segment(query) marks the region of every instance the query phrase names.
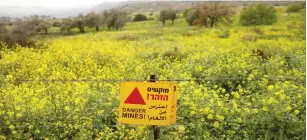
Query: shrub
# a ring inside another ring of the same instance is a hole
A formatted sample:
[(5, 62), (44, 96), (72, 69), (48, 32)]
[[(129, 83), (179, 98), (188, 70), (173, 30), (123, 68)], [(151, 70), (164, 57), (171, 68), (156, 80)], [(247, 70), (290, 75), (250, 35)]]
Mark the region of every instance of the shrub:
[(263, 34), (262, 30), (259, 28), (253, 28), (253, 31), (258, 34), (261, 35)]
[(287, 13), (298, 12), (299, 12), (301, 8), (300, 5), (296, 4), (291, 4), (287, 6), (286, 11)]
[(167, 59), (167, 58), (172, 61), (176, 60), (174, 59), (179, 59), (180, 60), (183, 56), (183, 55), (180, 51), (178, 47), (176, 47), (172, 50), (167, 51), (163, 54), (163, 58)]
[(247, 34), (245, 35), (241, 38), (243, 41), (256, 41), (257, 39), (258, 38), (249, 34)]
[(61, 27), (61, 23), (57, 21), (53, 23), (52, 26), (57, 27)]
[(251, 6), (247, 8), (244, 10), (243, 11), (240, 16), (240, 24), (245, 26), (252, 25), (270, 25), (276, 22), (277, 21), (277, 17), (276, 13), (275, 8), (262, 3), (259, 3), (259, 4), (255, 6)]
[(134, 41), (139, 39), (140, 37), (138, 35), (128, 34), (122, 34), (124, 35), (120, 35), (115, 38), (118, 40), (123, 40)]
[(218, 38), (227, 38), (231, 35), (230, 34), (228, 30), (222, 30), (222, 31), (218, 36)]
[(147, 19), (148, 18), (144, 15), (142, 14), (139, 14), (135, 15), (135, 16), (133, 20), (134, 22), (141, 21), (146, 21)]

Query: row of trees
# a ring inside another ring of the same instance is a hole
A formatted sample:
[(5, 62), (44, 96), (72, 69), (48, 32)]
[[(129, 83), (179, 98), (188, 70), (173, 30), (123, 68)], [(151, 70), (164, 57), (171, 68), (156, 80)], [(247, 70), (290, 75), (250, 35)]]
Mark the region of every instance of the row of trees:
[(4, 42), (10, 46), (12, 46), (17, 43), (23, 46), (30, 46), (34, 45), (34, 41), (29, 40), (31, 37), (39, 32), (43, 32), (48, 35), (48, 30), (53, 26), (60, 27), (60, 29), (63, 33), (70, 32), (74, 28), (78, 28), (81, 34), (85, 32), (84, 27), (95, 28), (98, 32), (101, 26), (106, 26), (109, 30), (113, 29), (120, 30), (130, 18), (126, 12), (112, 10), (110, 11), (105, 11), (102, 13), (90, 13), (85, 16), (81, 14), (74, 18), (68, 18), (64, 19), (60, 22), (56, 20), (53, 24), (48, 20), (41, 19), (37, 16), (32, 16), (28, 19), (23, 21), (22, 20), (16, 21), (10, 30), (7, 30), (6, 24), (0, 25), (0, 42)]
[[(48, 34), (48, 30), (53, 26), (59, 27), (63, 33), (70, 33), (72, 28), (78, 28), (81, 34), (85, 32), (84, 27), (95, 28), (98, 32), (101, 26), (106, 26), (109, 30), (113, 29), (120, 30), (125, 24), (125, 23), (130, 21), (129, 13), (121, 11), (115, 10), (111, 10), (109, 11), (105, 11), (101, 13), (90, 13), (86, 15), (80, 14), (78, 17), (62, 19), (62, 21), (56, 21), (51, 24), (50, 20), (47, 20), (38, 16), (31, 16), (25, 21), (16, 21), (13, 26), (11, 30), (8, 31), (3, 25), (0, 25), (0, 41), (4, 41), (8, 44), (18, 43), (24, 46), (29, 44), (29, 38), (36, 33), (42, 31), (46, 34)], [(193, 8), (185, 10), (183, 14), (185, 16), (186, 20), (190, 26), (195, 25), (202, 25), (206, 27), (212, 27), (218, 22), (230, 23), (233, 20), (231, 19), (235, 13), (235, 9), (230, 5), (220, 2), (200, 2), (193, 7)], [(244, 8), (240, 15), (240, 25), (253, 25), (272, 24), (277, 21), (277, 16), (274, 7), (261, 3), (255, 6), (251, 6)], [(159, 15), (159, 19), (164, 26), (166, 20), (171, 20), (173, 25), (175, 19), (179, 16), (177, 16), (178, 11), (170, 10), (162, 10)], [(295, 12), (299, 11), (303, 7), (300, 5), (292, 5), (287, 6), (286, 12)], [(138, 14), (134, 17), (133, 21), (141, 21), (148, 20), (146, 16), (142, 14)]]
[(93, 13), (93, 12), (86, 15), (85, 16), (81, 14), (77, 17), (71, 19), (71, 18), (64, 19), (61, 24), (61, 31), (66, 32), (70, 32), (72, 28), (78, 28), (81, 34), (85, 32), (84, 29), (86, 26), (90, 28), (95, 28), (97, 32), (99, 31), (100, 27), (100, 26), (104, 26), (108, 27), (109, 30), (114, 29), (119, 30), (124, 26), (126, 22), (130, 21), (130, 17), (129, 17), (127, 12), (113, 10), (111, 11), (105, 11), (102, 13)]
[[(212, 27), (214, 26), (216, 22), (222, 22), (227, 23), (232, 22), (232, 18), (235, 13), (235, 9), (232, 6), (225, 3), (219, 2), (202, 2), (200, 3), (199, 3), (194, 7), (190, 9), (187, 9), (184, 13), (187, 22), (190, 26), (195, 25), (203, 25), (207, 27)], [(259, 3), (259, 4), (245, 8), (243, 10), (240, 15), (240, 24), (244, 26), (253, 25), (269, 25), (275, 23), (277, 20), (277, 15), (276, 11), (274, 7), (263, 3)], [(290, 12), (288, 11), (294, 12), (299, 11), (300, 7), (299, 5), (289, 5), (286, 10), (286, 12)]]

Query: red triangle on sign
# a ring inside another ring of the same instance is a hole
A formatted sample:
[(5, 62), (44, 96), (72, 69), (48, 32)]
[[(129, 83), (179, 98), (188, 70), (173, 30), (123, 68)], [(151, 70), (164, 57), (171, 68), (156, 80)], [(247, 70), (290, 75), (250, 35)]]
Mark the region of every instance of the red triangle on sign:
[(124, 103), (129, 104), (137, 104), (146, 105), (146, 104), (141, 95), (138, 89), (137, 88), (136, 86), (135, 88), (125, 101)]

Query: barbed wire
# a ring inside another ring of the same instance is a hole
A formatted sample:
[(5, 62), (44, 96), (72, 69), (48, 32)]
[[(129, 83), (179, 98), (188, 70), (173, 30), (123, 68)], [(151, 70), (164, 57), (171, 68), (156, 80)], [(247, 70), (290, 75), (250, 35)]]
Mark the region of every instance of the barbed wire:
[[(261, 81), (265, 80), (274, 81), (291, 81), (304, 82), (305, 84), (306, 80), (304, 76), (304, 78), (288, 77), (278, 78), (274, 77), (260, 78), (223, 78), (210, 77), (206, 78), (201, 78), (181, 79), (157, 79), (156, 82), (190, 82), (194, 81), (203, 82), (210, 81), (233, 80), (237, 80), (256, 81)], [(34, 80), (13, 80), (7, 81), (13, 83), (13, 82), (24, 83), (32, 83), (36, 82), (49, 83), (60, 83), (79, 82), (108, 82), (112, 83), (119, 82), (145, 82), (149, 80), (139, 79), (36, 79)]]
[[(29, 128), (31, 124), (33, 128), (49, 128), (56, 127), (61, 128), (68, 127), (62, 124), (64, 123), (70, 125), (71, 123), (76, 124), (76, 122), (82, 122), (83, 120), (74, 121), (68, 120), (61, 120), (47, 121), (47, 123), (52, 123), (52, 126), (44, 124), (36, 123), (40, 121), (34, 120), (31, 121), (35, 121), (35, 123), (33, 123), (22, 121), (11, 121), (9, 122), (16, 123), (22, 122), (24, 123), (28, 123), (21, 126), (14, 126), (14, 128)], [(263, 122), (261, 122), (249, 121), (253, 118), (251, 117), (247, 118), (245, 117), (242, 119), (241, 117), (240, 121), (235, 119), (230, 120), (224, 119), (226, 120), (216, 120), (218, 119), (210, 120), (206, 119), (206, 117), (202, 118), (193, 118), (196, 119), (204, 119), (204, 123), (205, 122), (211, 123), (216, 121), (220, 123), (227, 123), (246, 124), (259, 124)], [(109, 127), (115, 127), (113, 128), (123, 124), (117, 123), (119, 124), (100, 124), (102, 125), (97, 124), (93, 124), (93, 126), (78, 126), (78, 128), (93, 129)], [(293, 120), (294, 118), (298, 116), (287, 117), (283, 117), (280, 116), (276, 117), (272, 117), (264, 118), (260, 119), (263, 121), (263, 120), (282, 119)], [(9, 128), (8, 124), (7, 126), (5, 126), (1, 125), (0, 128), (4, 129)], [(185, 123), (179, 123), (181, 124), (176, 123), (171, 125), (174, 126), (182, 125)], [(181, 118), (177, 118), (177, 123), (180, 119)], [(134, 124), (134, 126), (138, 126), (138, 124)], [(58, 123), (63, 123), (61, 124), (56, 124)], [(35, 126), (35, 125), (39, 125), (40, 126)], [(84, 119), (84, 121), (88, 121), (86, 120)], [(196, 122), (194, 123), (198, 123), (200, 122)], [(191, 122), (188, 123), (191, 124)]]

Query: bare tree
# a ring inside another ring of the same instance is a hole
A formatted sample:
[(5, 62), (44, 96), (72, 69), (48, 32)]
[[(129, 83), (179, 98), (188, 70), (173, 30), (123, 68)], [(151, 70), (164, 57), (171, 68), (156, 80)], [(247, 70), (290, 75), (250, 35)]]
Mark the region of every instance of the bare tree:
[(30, 42), (29, 40), (32, 35), (34, 35), (34, 30), (32, 26), (25, 22), (16, 22), (11, 30), (10, 29), (9, 35), (13, 41), (19, 44), (24, 46), (29, 44)]
[(28, 20), (27, 19), (29, 25), (35, 27), (33, 26), (38, 26), (40, 22), (41, 24), (42, 21), (38, 15), (33, 15), (29, 17)]
[(203, 19), (205, 26), (207, 26), (207, 19), (211, 20), (210, 21), (210, 27), (213, 27), (216, 22), (221, 21), (225, 21), (229, 22), (231, 21), (230, 16), (234, 14), (234, 9), (233, 11), (232, 6), (225, 3), (219, 2), (200, 2), (197, 6), (196, 8), (199, 10), (200, 14), (200, 18), (204, 18)]

